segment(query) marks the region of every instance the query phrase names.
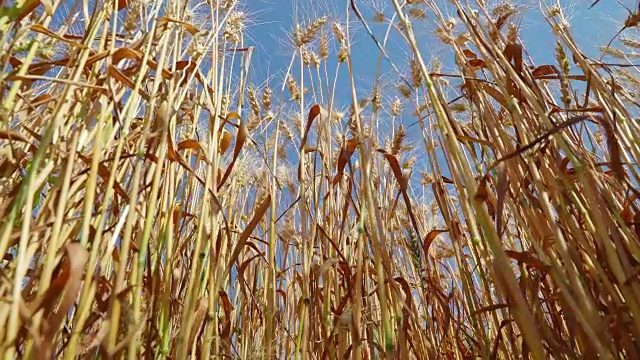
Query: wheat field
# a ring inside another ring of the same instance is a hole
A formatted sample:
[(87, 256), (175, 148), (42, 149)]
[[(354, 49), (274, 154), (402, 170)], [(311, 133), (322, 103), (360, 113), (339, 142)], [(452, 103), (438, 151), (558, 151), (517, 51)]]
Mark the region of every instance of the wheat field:
[[(640, 95), (638, 5), (619, 21), (618, 35), (600, 47), (599, 57), (588, 56), (578, 44), (565, 8), (542, 2), (535, 8), (550, 35), (544, 50), (551, 63), (534, 63), (520, 34), (523, 7), (514, 2), (393, 0), (335, 2), (336, 11), (300, 17), (276, 36), (290, 49), (288, 60), (275, 64), (283, 75), (260, 78), (255, 70), (263, 50), (251, 35), (253, 0), (144, 0), (90, 1), (25, 0), (1, 2), (0, 13), (0, 351), (6, 359), (478, 359), (640, 359)], [(426, 52), (420, 38), (425, 23), (448, 60), (439, 61)], [(356, 42), (373, 47), (371, 62), (376, 70), (363, 77)], [(598, 1), (588, 10), (597, 13)]]

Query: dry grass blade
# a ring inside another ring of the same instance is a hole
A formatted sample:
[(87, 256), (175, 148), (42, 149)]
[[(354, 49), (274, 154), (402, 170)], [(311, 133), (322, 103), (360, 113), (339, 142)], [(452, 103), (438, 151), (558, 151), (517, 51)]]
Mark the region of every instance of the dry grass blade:
[(529, 143), (521, 147), (521, 148), (514, 152), (502, 157), (494, 162), (490, 169), (493, 169), (503, 162), (518, 156), (532, 149), (538, 145), (542, 142), (546, 140), (551, 136), (557, 133), (566, 128), (579, 123), (585, 121), (589, 120), (593, 122), (596, 122), (592, 116), (588, 115), (580, 115), (571, 118), (561, 124), (554, 126), (553, 128)]
[(175, 19), (174, 19), (167, 17), (161, 17), (156, 19), (157, 22), (162, 23), (174, 23), (178, 24), (182, 26), (193, 36), (198, 35), (199, 31), (196, 26), (193, 25), (186, 22)]
[(532, 75), (536, 78), (540, 78), (544, 76), (556, 74), (560, 74), (559, 70), (553, 65), (542, 65), (537, 67), (532, 71)]
[(312, 106), (312, 107), (309, 112), (307, 122), (305, 128), (305, 129), (301, 142), (300, 150), (301, 150), (306, 146), (307, 138), (310, 129), (315, 119), (320, 113), (320, 106), (316, 104), (316, 105)]
[(254, 212), (253, 216), (241, 234), (239, 238), (232, 251), (226, 266), (225, 274), (228, 274), (233, 266), (233, 264), (237, 261), (241, 251), (252, 233), (266, 213), (271, 203), (271, 195), (267, 195), (262, 201), (256, 208)]
[[(332, 181), (334, 185), (339, 183), (342, 178), (345, 168), (348, 163), (355, 152), (357, 148), (357, 140), (354, 138), (347, 140), (343, 147), (342, 147), (338, 156), (337, 167), (337, 172)], [(301, 174), (299, 169), (299, 178), (301, 178), (300, 174)]]
[(490, 84), (482, 82), (477, 82), (476, 86), (480, 87), (482, 91), (486, 92), (489, 95), (507, 110), (508, 106), (505, 98), (504, 95), (492, 86)]
[[(226, 117), (225, 123), (233, 119), (237, 119), (239, 122), (239, 124), (236, 136), (235, 141), (233, 156), (232, 160), (219, 183), (218, 188), (219, 189), (222, 187), (230, 175), (247, 138), (248, 132), (247, 124), (243, 121), (237, 113), (233, 112)], [(221, 144), (224, 145), (224, 143)], [(220, 148), (223, 149), (223, 147)]]
[[(82, 283), (85, 265), (89, 258), (87, 251), (78, 243), (70, 243), (65, 247), (66, 259), (59, 275), (51, 284), (52, 294), (59, 291), (63, 293), (61, 302), (55, 311), (53, 309), (53, 303), (43, 303), (42, 306), (48, 309), (45, 322), (40, 330), (42, 338), (37, 345), (37, 349), (35, 353), (39, 357), (49, 358), (53, 356), (53, 352), (56, 348), (54, 343), (54, 339), (68, 312), (79, 293)], [(53, 300), (50, 296), (48, 300)]]
[(425, 237), (423, 243), (423, 250), (425, 254), (428, 254), (428, 252), (433, 242), (439, 234), (448, 232), (450, 230), (442, 229), (434, 229), (429, 232)]
[(86, 45), (69, 40), (64, 37), (57, 34), (48, 29), (43, 26), (38, 24), (35, 24), (29, 27), (32, 31), (37, 32), (43, 34), (60, 41), (67, 44), (71, 45), (80, 49), (89, 49)]
[(2, 139), (14, 141), (20, 141), (31, 145), (31, 141), (24, 135), (19, 132), (11, 130), (3, 130), (1, 131), (0, 132), (0, 139)]
[(615, 175), (619, 181), (624, 182), (626, 178), (626, 174), (622, 165), (621, 158), (621, 152), (617, 137), (614, 131), (614, 125), (611, 124), (602, 117), (598, 116), (595, 118), (604, 130), (605, 135), (607, 142), (608, 147), (611, 167)]
[(496, 219), (496, 230), (498, 234), (503, 234), (503, 226), (504, 222), (503, 215), (505, 206), (505, 202), (507, 194), (509, 187), (509, 181), (506, 167), (503, 163), (497, 166), (498, 176), (496, 194), (497, 192)]

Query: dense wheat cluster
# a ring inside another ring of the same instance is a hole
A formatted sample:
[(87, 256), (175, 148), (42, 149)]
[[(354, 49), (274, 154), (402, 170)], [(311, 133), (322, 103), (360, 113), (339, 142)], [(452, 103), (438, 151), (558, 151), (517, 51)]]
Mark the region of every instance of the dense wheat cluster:
[[(2, 2), (0, 14), (0, 352), (7, 359), (152, 359), (549, 359), (639, 359), (640, 350), (640, 103), (638, 11), (619, 21), (621, 32), (594, 59), (579, 49), (563, 7), (543, 4), (525, 11), (541, 13), (551, 34), (545, 51), (553, 63), (534, 63), (519, 32), (524, 9), (516, 3), (405, 0), (337, 1), (336, 11), (298, 18), (278, 35), (291, 51), (290, 63), (273, 64), (283, 75), (259, 79), (253, 70), (264, 51), (251, 37), (252, 1), (220, 0), (195, 1), (155, 0), (80, 1), (27, 0)], [(374, 45), (378, 70), (362, 83), (354, 42)], [(437, 59), (425, 52), (416, 30), (428, 29), (446, 56)]]

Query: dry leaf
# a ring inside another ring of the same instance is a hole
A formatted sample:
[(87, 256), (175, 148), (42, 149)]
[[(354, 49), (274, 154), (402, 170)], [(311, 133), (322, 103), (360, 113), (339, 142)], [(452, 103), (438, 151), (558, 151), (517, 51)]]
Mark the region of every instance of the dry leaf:
[(235, 118), (239, 120), (239, 125), (236, 137), (233, 156), (232, 160), (224, 174), (218, 186), (218, 191), (230, 175), (232, 170), (243, 147), (246, 139), (248, 135), (248, 131), (247, 124), (241, 119), (237, 113), (233, 112), (227, 116), (225, 121), (227, 122), (231, 120), (231, 118)]
[(270, 206), (271, 200), (271, 196), (269, 193), (256, 209), (252, 218), (245, 228), (238, 239), (233, 251), (232, 252), (227, 264), (225, 272), (225, 276), (230, 272), (234, 262), (236, 262), (239, 255), (246, 242), (249, 238), (253, 231), (257, 226), (259, 222), (266, 213), (266, 212)]
[[(45, 319), (42, 323), (41, 330), (42, 338), (41, 342), (36, 342), (36, 347), (35, 354), (42, 358), (52, 358), (55, 348), (53, 341), (69, 310), (76, 298), (82, 285), (82, 280), (84, 276), (84, 267), (89, 257), (88, 252), (78, 243), (68, 243), (65, 248), (66, 258), (62, 271), (59, 276), (60, 278), (54, 279), (50, 287), (57, 289), (64, 287), (64, 294), (61, 302), (56, 311), (48, 312)], [(48, 308), (52, 309), (53, 304), (43, 304)]]
[(198, 35), (199, 31), (197, 27), (191, 24), (176, 19), (165, 17), (161, 17), (156, 19), (158, 23), (175, 23), (180, 25), (184, 27), (185, 31), (186, 30), (193, 36)]
[(542, 76), (550, 75), (555, 74), (560, 74), (560, 73), (557, 68), (553, 65), (543, 65), (538, 67), (533, 70), (532, 74), (534, 78), (538, 78)]
[(29, 27), (32, 31), (37, 32), (43, 34), (60, 41), (83, 50), (88, 48), (86, 45), (72, 41), (69, 40), (55, 33), (41, 25), (37, 24), (34, 24)]
[(317, 104), (310, 109), (308, 116), (307, 122), (303, 136), (301, 142), (300, 150), (302, 150), (306, 145), (306, 143), (308, 136), (309, 131), (315, 119), (320, 113), (320, 106)]
[(520, 252), (507, 250), (506, 255), (510, 258), (515, 260), (521, 263), (523, 263), (537, 269), (546, 271), (550, 267), (541, 262), (541, 260), (534, 255), (528, 252)]
[(480, 59), (474, 59), (476, 58), (469, 60), (468, 63), (469, 66), (475, 68), (486, 68), (486, 65), (484, 61)]
[(444, 229), (435, 229), (431, 231), (425, 236), (423, 243), (423, 250), (425, 254), (428, 254), (430, 247), (435, 239), (439, 234), (448, 232), (450, 230)]
[(224, 154), (229, 147), (231, 143), (232, 136), (231, 133), (225, 130), (221, 130), (223, 131), (219, 133), (219, 149), (218, 149), (220, 154)]
[(463, 52), (464, 55), (469, 59), (477, 59), (477, 55), (472, 51), (468, 49), (464, 49)]

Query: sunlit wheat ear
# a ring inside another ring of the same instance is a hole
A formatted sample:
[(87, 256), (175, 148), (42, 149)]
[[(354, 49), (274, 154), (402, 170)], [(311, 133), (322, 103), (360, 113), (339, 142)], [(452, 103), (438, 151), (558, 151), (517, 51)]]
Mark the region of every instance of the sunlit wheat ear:
[[(405, 183), (409, 181), (414, 168), (416, 163), (416, 157), (414, 156), (410, 156), (402, 165), (402, 172)], [(413, 147), (406, 147), (406, 149), (410, 149)]]
[(560, 42), (556, 42), (556, 59), (561, 69), (564, 76), (560, 78), (561, 92), (562, 97), (561, 99), (564, 105), (568, 108), (571, 103), (572, 99), (569, 89), (569, 84), (566, 78), (570, 71), (570, 65), (568, 57), (562, 46)]
[(230, 13), (225, 23), (225, 27), (223, 33), (224, 38), (231, 43), (238, 43), (241, 41), (243, 33), (245, 29), (246, 14), (241, 11), (235, 11)]
[(401, 125), (397, 130), (393, 139), (393, 144), (391, 150), (391, 154), (395, 155), (399, 154), (403, 149), (404, 151), (404, 146), (403, 144), (406, 139), (407, 134), (403, 126)]
[(411, 97), (412, 91), (410, 87), (402, 83), (397, 86), (397, 89), (400, 94), (403, 98), (408, 99)]
[(333, 34), (337, 41), (341, 44), (345, 42), (346, 42), (346, 35), (344, 31), (343, 27), (340, 23), (336, 22), (332, 23), (332, 28)]
[(421, 8), (417, 8), (413, 7), (415, 8), (410, 8), (408, 12), (409, 17), (410, 17), (415, 20), (423, 20), (427, 19), (427, 11)]
[(379, 11), (375, 13), (373, 17), (373, 21), (376, 23), (384, 23), (385, 21), (385, 15), (383, 12)]
[(328, 17), (324, 16), (311, 22), (305, 27), (299, 24), (295, 24), (293, 32), (291, 36), (293, 40), (294, 45), (299, 48), (313, 41), (322, 28), (326, 23)]
[(637, 88), (640, 88), (640, 78), (636, 72), (636, 74), (632, 74), (632, 73), (624, 69), (618, 69), (615, 73), (619, 75), (631, 85)]
[(454, 42), (454, 38), (453, 34), (451, 30), (448, 26), (442, 24), (438, 24), (436, 30), (435, 29), (435, 34), (438, 39), (445, 44), (451, 44)]
[(287, 88), (290, 95), (290, 99), (293, 100), (298, 101), (300, 100), (302, 95), (298, 85), (296, 81), (293, 77), (293, 76), (289, 75), (287, 78)]
[(310, 63), (313, 67), (317, 69), (320, 65), (321, 58), (320, 58), (319, 54), (315, 53), (316, 52), (311, 51), (309, 57), (310, 55)]
[(225, 112), (226, 112), (230, 103), (230, 98), (229, 94), (226, 94), (226, 93), (222, 95), (221, 100), (221, 109)]
[(619, 41), (624, 45), (631, 48), (640, 49), (640, 41), (638, 41), (638, 40), (626, 37), (622, 37)]
[(258, 101), (255, 88), (254, 86), (250, 85), (247, 90), (247, 95), (249, 100), (249, 104), (251, 109), (254, 116), (259, 116), (261, 110)]
[(416, 88), (420, 87), (423, 81), (423, 79), (421, 71), (417, 62), (417, 61), (416, 57), (412, 58), (410, 62), (411, 76), (412, 86)]
[(329, 42), (327, 34), (325, 31), (322, 31), (320, 37), (318, 48), (318, 55), (320, 59), (321, 60), (325, 60), (328, 58), (329, 54)]
[[(302, 118), (301, 118), (299, 113), (298, 112), (294, 112), (296, 113), (291, 114), (289, 118), (290, 118), (291, 122), (291, 126), (295, 129), (300, 129), (302, 125)], [(293, 134), (292, 132), (292, 136), (293, 138)], [(286, 131), (288, 130), (283, 130)]]
[(238, 0), (222, 0), (221, 2), (221, 6), (223, 10), (228, 12), (229, 11), (235, 6), (239, 3)]
[[(341, 24), (337, 22), (333, 22), (332, 26), (332, 30), (334, 37), (339, 45), (339, 50), (337, 54), (338, 63), (342, 63), (346, 61), (348, 54), (348, 45), (346, 41), (346, 35), (343, 28)], [(328, 51), (326, 51), (325, 54), (328, 54)]]
[(463, 113), (469, 110), (468, 109), (465, 103), (455, 103), (450, 106), (451, 111), (452, 111), (455, 113)]
[(621, 50), (616, 48), (608, 47), (602, 46), (604, 47), (600, 47), (600, 51), (601, 51), (603, 55), (608, 55), (614, 58), (622, 60), (626, 60), (627, 56), (624, 51)]
[(300, 54), (304, 65), (306, 66), (310, 66), (311, 64), (311, 59), (312, 53), (308, 48), (308, 47), (303, 45), (303, 46), (300, 47)]
[(339, 63), (342, 63), (346, 61), (348, 56), (348, 50), (346, 44), (342, 43), (340, 45), (339, 53), (338, 51), (337, 58)]
[(50, 60), (55, 58), (58, 53), (59, 53), (58, 48), (56, 41), (51, 39), (48, 39), (43, 41), (38, 49), (38, 56), (44, 59)]
[(403, 104), (401, 99), (397, 97), (393, 97), (395, 98), (391, 101), (390, 107), (390, 111), (392, 117), (393, 115), (394, 117), (399, 116), (402, 112)]
[(382, 99), (379, 86), (375, 86), (373, 90), (372, 99), (371, 97), (372, 108), (373, 112), (377, 112), (381, 109), (382, 105)]
[(515, 6), (508, 1), (505, 1), (500, 4), (496, 5), (491, 11), (491, 15), (497, 18), (503, 17), (504, 16), (508, 16), (513, 13), (515, 10)]
[(346, 116), (346, 114), (344, 111), (337, 109), (333, 109), (332, 114), (331, 122), (334, 124), (337, 124), (342, 122)]
[(270, 110), (271, 109), (272, 101), (272, 90), (268, 85), (266, 86), (265, 86), (262, 92), (261, 100), (263, 108), (266, 110)]

